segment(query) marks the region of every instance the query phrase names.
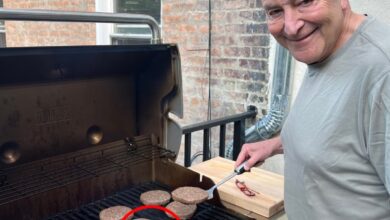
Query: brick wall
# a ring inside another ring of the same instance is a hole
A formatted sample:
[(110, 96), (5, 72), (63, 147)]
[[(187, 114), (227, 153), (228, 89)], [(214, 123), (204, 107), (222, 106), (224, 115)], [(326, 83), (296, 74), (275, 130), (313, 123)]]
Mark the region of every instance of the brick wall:
[[(269, 37), (261, 0), (211, 0), (211, 73), (209, 78), (209, 0), (164, 0), (162, 13), (163, 25), (163, 36), (164, 42), (171, 42), (178, 43), (182, 59), (182, 67), (184, 90), (184, 118), (180, 124), (189, 124), (207, 120), (208, 116), (209, 88), (209, 83), (211, 84), (210, 93), (211, 118), (217, 118), (245, 111), (248, 105), (256, 105), (259, 109), (259, 118), (266, 113), (267, 105), (267, 86), (269, 78), (268, 66), (269, 46)], [(196, 134), (193, 138), (193, 153), (201, 150), (202, 140), (202, 134)], [(217, 145), (218, 130), (212, 130), (213, 146)], [(214, 151), (214, 155), (219, 152)]]
[[(96, 41), (96, 36), (95, 23), (69, 23), (47, 22), (32, 22), (10, 21), (6, 21), (5, 28), (6, 26), (6, 35), (7, 47), (24, 46), (49, 46), (53, 45), (57, 46), (62, 45), (94, 45)], [(56, 10), (79, 11), (95, 11), (95, 0), (71, 0), (73, 1), (65, 0), (3, 0), (4, 8), (27, 9), (45, 9)]]

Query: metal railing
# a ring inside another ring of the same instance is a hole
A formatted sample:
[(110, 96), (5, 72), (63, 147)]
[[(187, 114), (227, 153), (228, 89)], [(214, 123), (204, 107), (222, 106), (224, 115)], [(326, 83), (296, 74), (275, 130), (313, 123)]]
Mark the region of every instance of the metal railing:
[(249, 118), (254, 118), (257, 114), (257, 109), (253, 106), (249, 106), (247, 112), (242, 113), (229, 116), (221, 118), (198, 123), (190, 125), (183, 127), (182, 132), (185, 137), (184, 162), (185, 167), (191, 166), (191, 141), (192, 133), (194, 132), (203, 130), (203, 161), (210, 160), (210, 134), (211, 128), (219, 126), (220, 127), (219, 142), (219, 156), (225, 157), (225, 147), (226, 129), (226, 125), (230, 123), (234, 123), (233, 138), (233, 159), (236, 159), (240, 151), (242, 146), (245, 142), (245, 120)]

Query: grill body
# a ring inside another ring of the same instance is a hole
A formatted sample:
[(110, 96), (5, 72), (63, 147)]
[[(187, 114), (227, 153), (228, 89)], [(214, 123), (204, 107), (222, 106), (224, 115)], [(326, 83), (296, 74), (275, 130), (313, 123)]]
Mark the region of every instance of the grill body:
[[(204, 178), (200, 181), (200, 175), (174, 163), (179, 147), (180, 140), (169, 138), (182, 136), (176, 124), (167, 117), (170, 111), (181, 117), (182, 112), (182, 99), (180, 57), (176, 45), (155, 45), (107, 46), (8, 48), (0, 48), (0, 65), (2, 69), (0, 76), (0, 219), (97, 219), (99, 210), (107, 207), (120, 204), (135, 208), (140, 205), (139, 194), (150, 189), (164, 189), (169, 191), (181, 186), (197, 186), (207, 189), (213, 185), (209, 178)], [(212, 201), (200, 205), (193, 219), (244, 219), (244, 217), (231, 212), (221, 206), (217, 195)], [(157, 219), (168, 219), (163, 213), (149, 210), (136, 215)]]

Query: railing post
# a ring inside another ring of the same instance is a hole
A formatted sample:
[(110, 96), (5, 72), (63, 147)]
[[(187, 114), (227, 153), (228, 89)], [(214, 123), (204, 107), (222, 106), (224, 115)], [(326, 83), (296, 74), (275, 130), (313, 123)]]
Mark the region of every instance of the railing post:
[(210, 159), (210, 132), (212, 128), (216, 126), (220, 126), (220, 137), (219, 154), (221, 157), (225, 157), (226, 133), (226, 124), (230, 123), (234, 123), (233, 151), (233, 159), (236, 159), (245, 141), (245, 119), (255, 117), (257, 113), (256, 107), (250, 106), (246, 112), (225, 117), (221, 118), (198, 123), (182, 127), (182, 132), (185, 136), (185, 167), (191, 166), (191, 133), (202, 130), (204, 131), (203, 144), (203, 161)]
[(220, 157), (225, 157), (225, 146), (226, 130), (226, 125), (224, 124), (223, 123), (220, 127), (220, 136), (219, 140), (220, 138), (219, 154)]
[(187, 167), (191, 166), (191, 133), (186, 133), (185, 136), (185, 144), (184, 159), (184, 163), (185, 167)]
[(245, 119), (242, 119), (239, 121), (234, 122), (234, 129), (233, 146), (233, 160), (236, 160), (238, 156), (245, 141)]
[(203, 144), (203, 161), (209, 160), (210, 158), (210, 128), (206, 128), (208, 129), (204, 129)]

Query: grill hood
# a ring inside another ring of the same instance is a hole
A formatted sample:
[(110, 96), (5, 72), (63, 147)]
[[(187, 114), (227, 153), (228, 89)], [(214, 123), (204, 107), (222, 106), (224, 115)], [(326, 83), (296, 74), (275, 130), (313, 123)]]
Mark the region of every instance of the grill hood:
[[(178, 50), (175, 45), (162, 44), (158, 45), (100, 46), (13, 48), (0, 48), (0, 64), (2, 68), (0, 76), (0, 168), (5, 168), (49, 157), (72, 152), (115, 141), (128, 137), (143, 135), (152, 135), (156, 145), (177, 153), (179, 149), (180, 137), (181, 133), (178, 126), (167, 117), (169, 112), (181, 117), (183, 112), (180, 61)], [(171, 139), (166, 133), (171, 132)]]

